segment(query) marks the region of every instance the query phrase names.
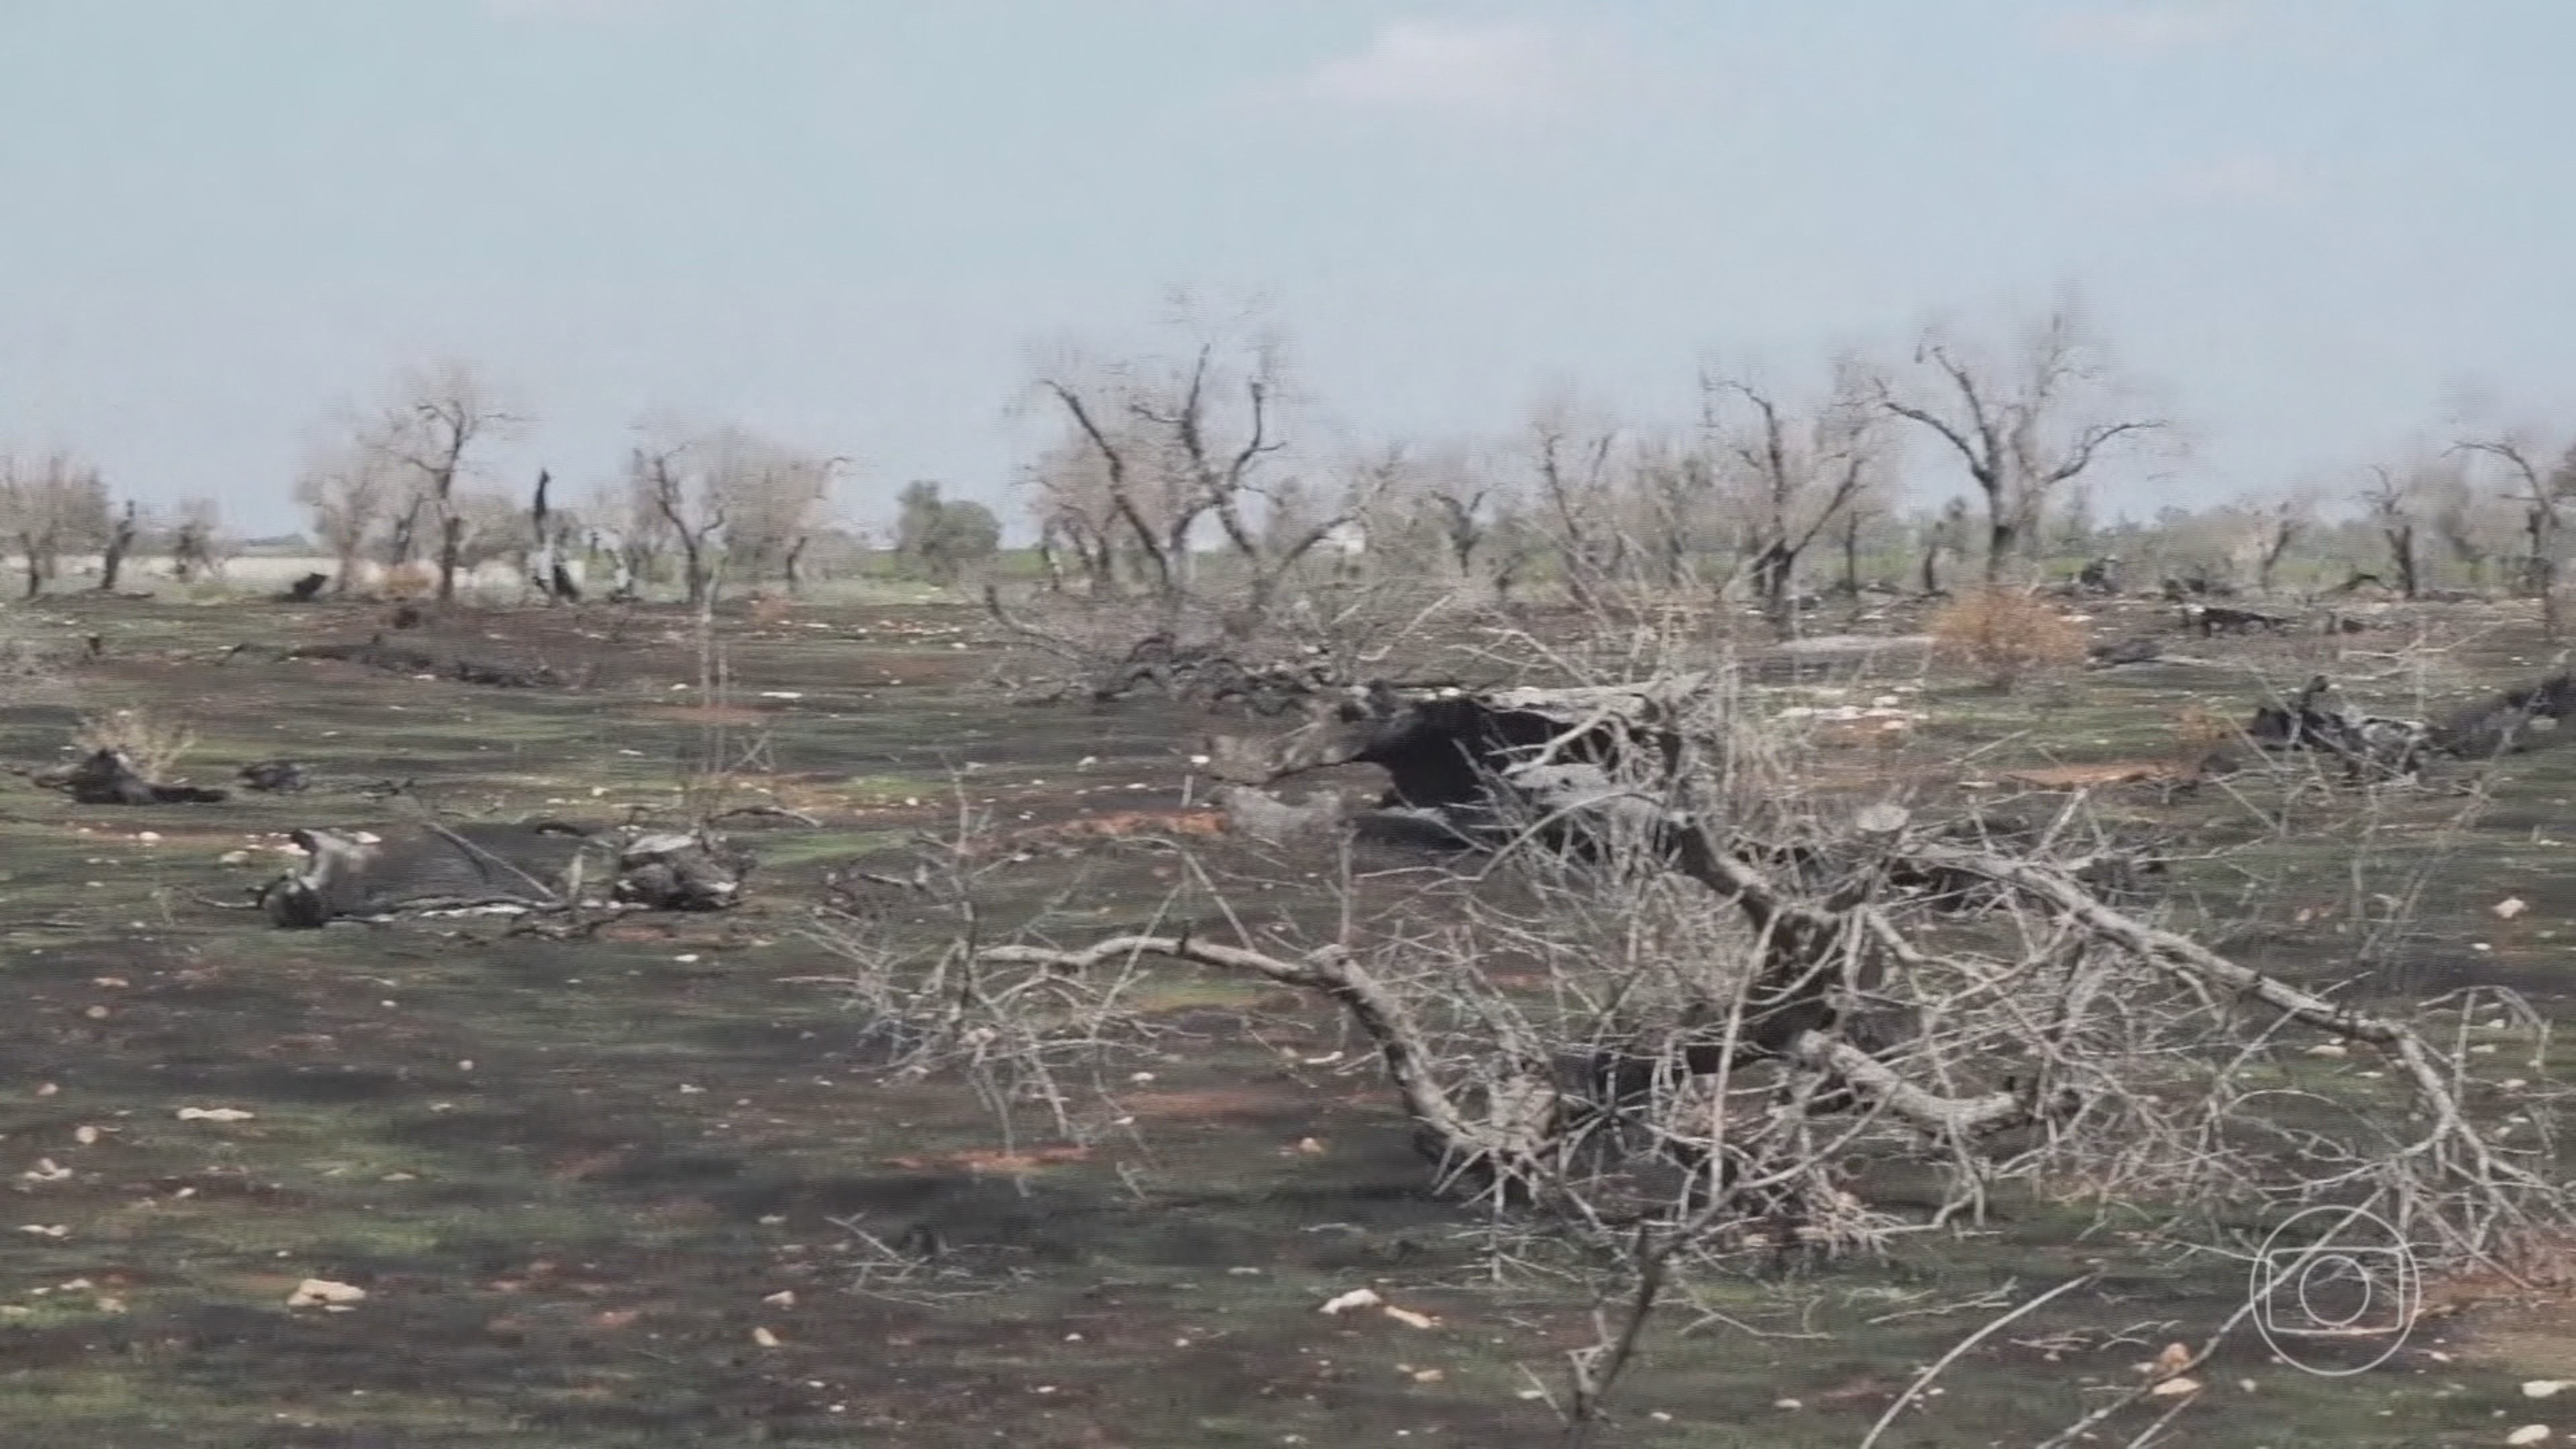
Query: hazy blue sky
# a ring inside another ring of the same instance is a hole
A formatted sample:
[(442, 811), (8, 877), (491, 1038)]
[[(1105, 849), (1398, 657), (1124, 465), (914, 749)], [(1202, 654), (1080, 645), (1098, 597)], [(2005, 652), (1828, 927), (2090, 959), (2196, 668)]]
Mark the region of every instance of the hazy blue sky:
[(1132, 333), (1176, 284), (1220, 300), (1262, 294), (1294, 336), (1319, 438), (1446, 437), (1507, 429), (1536, 394), (1570, 382), (1642, 419), (1679, 410), (1706, 352), (1798, 363), (1838, 343), (1898, 344), (1935, 311), (1972, 315), (2076, 283), (2127, 359), (2197, 431), (2196, 455), (2122, 502), (2274, 484), (2361, 459), (2435, 420), (2463, 383), (2483, 383), (2504, 413), (2576, 424), (2576, 140), (2565, 96), (2576, 36), (2569, 0), (1591, 0), (1576, 5), (1265, 0), (0, 0), (0, 440), (81, 448), (145, 498), (216, 493), (247, 526), (291, 522), (285, 489), (310, 436), (404, 365), (451, 356), (482, 364), (541, 422), (516, 453), (586, 485), (613, 469), (631, 420), (652, 407), (749, 424), (863, 460), (848, 506), (863, 517), (913, 475), (999, 497), (1032, 436), (1005, 414), (1036, 340)]

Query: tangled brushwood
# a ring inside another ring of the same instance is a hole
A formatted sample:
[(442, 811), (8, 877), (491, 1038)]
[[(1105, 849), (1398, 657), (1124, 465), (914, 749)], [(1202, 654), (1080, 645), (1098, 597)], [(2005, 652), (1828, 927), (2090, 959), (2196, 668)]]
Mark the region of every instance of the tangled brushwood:
[[(862, 1004), (916, 1066), (967, 1064), (997, 1101), (1047, 1103), (1058, 1131), (1092, 1131), (1082, 1084), (1121, 1081), (1119, 1054), (1150, 1039), (1154, 1019), (1130, 1009), (1142, 974), (1168, 962), (1273, 984), (1334, 1007), (1366, 1040), (1446, 1188), (1610, 1233), (1650, 1226), (1717, 1254), (1803, 1244), (1830, 1252), (1877, 1247), (1903, 1228), (1983, 1215), (2019, 1198), (2205, 1220), (2293, 1203), (2370, 1201), (2442, 1256), (2492, 1260), (2568, 1220), (2545, 1090), (2534, 1085), (2540, 1019), (2500, 988), (2375, 1009), (2262, 972), (2177, 929), (2149, 891), (2155, 867), (2075, 801), (2049, 821), (1948, 817), (1818, 793), (1717, 676), (1634, 687), (1376, 702), (1311, 725), (1270, 754), (1279, 772), (1333, 759), (1386, 763), (1400, 799), (1430, 792), (1415, 765), (1449, 750), (1442, 800), (1469, 851), (1338, 872), (1338, 890), (1255, 888), (1246, 863), (1190, 859), (1199, 897), (1144, 928), (1080, 942), (1056, 939), (1043, 919), (994, 940), (963, 853), (827, 915), (821, 934), (851, 962)], [(894, 952), (869, 920), (898, 899), (952, 913), (960, 929), (929, 955)]]

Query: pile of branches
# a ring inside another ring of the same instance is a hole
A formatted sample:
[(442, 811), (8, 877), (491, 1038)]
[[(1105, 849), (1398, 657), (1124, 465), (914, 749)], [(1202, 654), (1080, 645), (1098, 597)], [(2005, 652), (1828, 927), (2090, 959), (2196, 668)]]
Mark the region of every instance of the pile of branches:
[(1007, 606), (996, 589), (986, 588), (986, 609), (1013, 645), (1024, 677), (1006, 681), (1023, 697), (1037, 704), (1077, 699), (1099, 704), (1148, 697), (1196, 707), (1274, 717), (1298, 712), (1314, 701), (1336, 699), (1380, 671), (1403, 638), (1448, 601), (1445, 594), (1424, 602), (1389, 586), (1343, 591), (1311, 590), (1255, 608), (1187, 597), (1159, 600), (1050, 596), (1044, 623)]
[[(2375, 1010), (2236, 961), (2100, 882), (2112, 832), (2075, 805), (2035, 834), (1821, 800), (1713, 682), (1599, 691), (1581, 714), (1472, 701), (1508, 763), (1468, 758), (1446, 778), (1475, 783), (1487, 854), (1472, 865), (1346, 875), (1334, 900), (1224, 887), (1202, 866), (1198, 922), (1067, 940), (1037, 921), (1017, 940), (993, 945), (961, 882), (959, 933), (927, 956), (895, 950), (848, 916), (823, 933), (853, 965), (852, 983), (919, 1062), (968, 1063), (1001, 1095), (1044, 1098), (1066, 1131), (1086, 1131), (1065, 1086), (1075, 1062), (1110, 1081), (1109, 1055), (1150, 1038), (1151, 1024), (1122, 1008), (1141, 973), (1167, 962), (1284, 987), (1333, 1008), (1363, 1041), (1448, 1189), (1538, 1209), (1616, 1237), (1643, 1225), (1718, 1253), (1802, 1243), (1825, 1251), (1879, 1247), (1910, 1221), (1982, 1214), (2004, 1192), (2190, 1215), (2293, 1203), (2370, 1200), (2441, 1257), (2481, 1258), (2569, 1221), (2541, 1097), (2481, 1078), (2499, 1038), (2540, 1019), (2500, 988)], [(1409, 801), (1437, 791), (1388, 737), (1371, 749)], [(1943, 1186), (1929, 1209), (1905, 1203), (1928, 1167)], [(1520, 713), (1550, 722), (1522, 739)]]
[(1220, 640), (1185, 644), (1168, 632), (1156, 632), (1136, 642), (1121, 658), (1097, 671), (1085, 690), (1092, 701), (1105, 703), (1143, 694), (1210, 707), (1237, 705), (1257, 715), (1278, 715), (1296, 707), (1303, 700), (1346, 684), (1334, 662), (1320, 645), (1307, 645), (1293, 658), (1236, 657), (1245, 652)]

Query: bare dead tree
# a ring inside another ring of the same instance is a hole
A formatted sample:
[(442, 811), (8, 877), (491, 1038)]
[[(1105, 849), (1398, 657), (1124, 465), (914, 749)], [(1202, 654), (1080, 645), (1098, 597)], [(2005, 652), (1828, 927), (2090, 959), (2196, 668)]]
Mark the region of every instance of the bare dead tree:
[(614, 567), (610, 597), (631, 601), (655, 573), (672, 544), (672, 527), (659, 506), (653, 481), (658, 471), (667, 471), (674, 463), (663, 454), (680, 443), (650, 440), (631, 450), (623, 477), (595, 489), (589, 510)]
[(523, 515), (512, 497), (498, 488), (466, 488), (452, 493), (442, 521), (442, 560), (451, 560), (457, 569), (469, 575), (491, 562), (524, 555), (527, 536)]
[(169, 526), (169, 557), (172, 576), (183, 584), (199, 578), (220, 576), (231, 548), (223, 528), (221, 506), (212, 498), (192, 497), (181, 501)]
[(2029, 329), (2008, 361), (1981, 364), (1957, 343), (1928, 334), (1913, 354), (1917, 378), (1903, 386), (1882, 377), (1875, 387), (1881, 407), (1926, 429), (1957, 455), (1985, 503), (1988, 535), (1986, 579), (1995, 584), (2030, 542), (2057, 491), (2092, 468), (2108, 451), (2167, 428), (2160, 419), (2120, 416), (2107, 410), (2113, 379), (2097, 345), (2076, 313), (2061, 306)]
[(1463, 447), (1408, 450), (1395, 457), (1399, 465), (1357, 521), (1365, 531), (1368, 552), (1377, 565), (1436, 573), (1464, 583), (1489, 579), (1497, 565), (1494, 545), (1512, 510), (1512, 491), (1502, 477)]
[(1618, 524), (1619, 504), (1613, 465), (1622, 457), (1623, 433), (1614, 423), (1581, 418), (1571, 406), (1558, 404), (1540, 408), (1528, 424), (1527, 436), (1538, 524), (1557, 559), (1564, 586), (1577, 602), (1597, 612), (1630, 569), (1633, 540)]
[(805, 544), (825, 516), (835, 476), (845, 460), (818, 455), (732, 426), (687, 436), (660, 424), (630, 451), (625, 506), (627, 550), (675, 547), (680, 555), (685, 602), (696, 608), (713, 604), (727, 575), (759, 578), (771, 566), (801, 555)]
[(567, 601), (570, 578), (562, 563), (562, 552), (575, 530), (575, 521), (551, 499), (551, 471), (541, 467), (533, 486), (529, 514), (528, 546), (522, 571), (525, 581), (550, 603)]
[(1627, 553), (1636, 561), (1642, 584), (1667, 596), (1679, 597), (1720, 581), (1706, 576), (1704, 565), (1722, 554), (1722, 494), (1720, 462), (1708, 448), (1662, 439), (1640, 440), (1617, 479), (1611, 523), (1628, 543)]
[(721, 558), (720, 539), (734, 498), (723, 488), (712, 486), (703, 464), (690, 455), (703, 444), (685, 440), (640, 443), (629, 452), (629, 479), (637, 510), (650, 513), (680, 552), (686, 603), (696, 608), (712, 601), (716, 586), (715, 571)]
[[(1856, 506), (1882, 470), (1888, 448), (1883, 411), (1874, 405), (1867, 377), (1852, 360), (1838, 363), (1830, 397), (1804, 409), (1782, 403), (1772, 392), (1744, 379), (1702, 375), (1704, 427), (1726, 461), (1732, 508), (1745, 520), (1752, 587), (1773, 627), (1786, 633), (1793, 623), (1793, 589), (1799, 561), (1816, 539), (1848, 516), (1855, 526), (1845, 540), (1850, 553), (1857, 552)], [(1850, 557), (1846, 569), (1856, 573), (1856, 557)]]
[(2311, 495), (2299, 493), (2272, 500), (2260, 508), (2256, 515), (2256, 588), (2264, 594), (2272, 593), (2277, 567), (2292, 547), (2313, 528), (2315, 502)]
[(295, 485), (295, 500), (307, 509), (316, 534), (335, 558), (334, 594), (347, 594), (367, 547), (387, 525), (403, 484), (390, 461), (372, 448), (349, 446), (316, 455), (299, 475)]
[(448, 363), (413, 374), (401, 383), (399, 400), (387, 406), (362, 435), (362, 444), (396, 468), (412, 495), (395, 531), (408, 548), (415, 520), (425, 511), (436, 531), (437, 599), (452, 600), (470, 521), (458, 508), (457, 484), (471, 472), (477, 447), (514, 429), (524, 420), (500, 408), (472, 369), (460, 363)]
[(849, 461), (841, 457), (824, 457), (773, 443), (734, 451), (726, 476), (717, 483), (734, 495), (725, 532), (730, 572), (757, 585), (775, 566), (792, 594), (801, 584), (800, 565), (813, 536), (829, 516), (835, 481)]
[(2452, 453), (2425, 462), (2419, 470), (2423, 515), (2438, 540), (2462, 569), (2471, 588), (2484, 592), (2490, 585), (2490, 564), (2512, 552), (2514, 537), (2523, 521), (2511, 500), (2482, 491), (2471, 477), (2462, 454)]
[(2371, 520), (2387, 547), (2400, 592), (2408, 601), (2419, 597), (2420, 573), (2417, 541), (2425, 480), (2420, 470), (2398, 471), (2382, 465), (2371, 466), (2371, 482), (2361, 495)]
[(1103, 456), (1083, 437), (1059, 440), (1027, 470), (1026, 481), (1035, 495), (1034, 510), (1039, 528), (1038, 551), (1053, 587), (1064, 587), (1063, 553), (1071, 551), (1085, 590), (1095, 598), (1109, 598), (1118, 592), (1119, 539), (1127, 526), (1111, 501)]
[(2554, 641), (2562, 631), (2558, 605), (2559, 559), (2564, 528), (2561, 506), (2576, 490), (2576, 444), (2561, 450), (2556, 462), (2544, 462), (2546, 449), (2526, 434), (2508, 434), (2460, 441), (2452, 451), (2493, 460), (2506, 474), (2506, 497), (2521, 508), (2526, 547), (2518, 582), (2523, 593), (2540, 601), (2545, 634)]
[(1497, 483), (1463, 467), (1443, 470), (1427, 481), (1421, 493), (1436, 513), (1441, 539), (1447, 550), (1449, 562), (1463, 579), (1475, 577), (1478, 554), (1494, 531), (1501, 490)]
[(1133, 559), (1168, 628), (1189, 604), (1197, 581), (1198, 538), (1209, 523), (1232, 556), (1241, 600), (1224, 613), (1255, 613), (1267, 607), (1302, 560), (1354, 520), (1357, 500), (1336, 500), (1292, 532), (1263, 526), (1295, 492), (1311, 503), (1323, 501), (1297, 488), (1279, 412), (1285, 385), (1279, 345), (1263, 337), (1236, 345), (1202, 337), (1176, 357), (1151, 355), (1092, 369), (1057, 368), (1040, 375), (1035, 388), (1063, 417), (1068, 435), (1036, 471), (1046, 543), (1071, 546), (1095, 588), (1113, 582), (1112, 559), (1123, 553)]
[(68, 453), (55, 452), (33, 462), (0, 456), (0, 527), (19, 554), (25, 577), (25, 597), (33, 599), (58, 575), (63, 553), (104, 540), (110, 530), (109, 495), (99, 471)]
[(1958, 547), (1967, 535), (1967, 505), (1964, 499), (1952, 498), (1936, 513), (1926, 518), (1922, 525), (1922, 549), (1918, 572), (1919, 591), (1927, 597), (1939, 596), (1943, 591), (1940, 575), (1940, 558), (1944, 552)]
[(99, 593), (115, 593), (124, 562), (140, 536), (141, 528), (135, 501), (128, 499), (112, 520), (103, 540)]

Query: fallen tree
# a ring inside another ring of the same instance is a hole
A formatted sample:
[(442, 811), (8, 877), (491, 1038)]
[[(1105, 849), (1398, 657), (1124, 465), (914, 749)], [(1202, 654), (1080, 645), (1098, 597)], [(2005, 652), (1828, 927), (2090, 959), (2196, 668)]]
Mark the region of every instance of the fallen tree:
[(563, 688), (573, 683), (547, 665), (476, 659), (465, 656), (442, 657), (424, 649), (388, 644), (380, 632), (363, 643), (300, 646), (279, 651), (276, 656), (280, 661), (298, 659), (352, 662), (390, 673), (448, 679), (459, 683), (502, 688)]
[(1017, 688), (1035, 703), (1075, 698), (1106, 704), (1144, 695), (1206, 708), (1239, 708), (1256, 715), (1274, 716), (1295, 710), (1310, 699), (1344, 689), (1350, 682), (1344, 663), (1326, 644), (1276, 635), (1257, 627), (1228, 627), (1211, 615), (1197, 628), (1183, 628), (1118, 602), (1057, 600), (1043, 625), (1004, 605), (998, 590), (987, 586), (986, 610), (1022, 654), (1041, 663)]
[[(1471, 869), (1345, 875), (1336, 900), (1302, 912), (1285, 892), (1208, 901), (1197, 927), (991, 943), (989, 917), (961, 905), (962, 931), (923, 961), (844, 920), (823, 934), (854, 966), (851, 980), (914, 1061), (956, 1060), (993, 1075), (995, 1099), (1041, 1099), (1077, 1135), (1064, 1064), (1152, 1037), (1121, 1014), (1151, 960), (1246, 977), (1329, 1002), (1367, 1042), (1444, 1185), (1615, 1233), (1642, 1222), (1719, 1252), (1796, 1242), (1833, 1250), (1883, 1245), (1904, 1222), (1982, 1215), (2006, 1192), (2190, 1218), (2290, 1203), (2375, 1200), (2451, 1259), (2498, 1253), (2570, 1218), (2541, 1141), (2508, 1128), (2503, 1090), (2477, 1073), (2499, 1023), (2537, 1023), (2509, 992), (2479, 988), (2430, 1005), (2365, 1004), (2253, 968), (2166, 922), (2132, 876), (2118, 889), (2101, 867), (2126, 855), (2078, 804), (2027, 832), (1824, 801), (1800, 784), (1707, 682), (1353, 700), (1281, 740), (1225, 749), (1235, 773), (1280, 775), (1342, 762), (1386, 768), (1391, 808), (1441, 813), (1492, 853)], [(1902, 1183), (1929, 1167), (1944, 1185), (1928, 1209)]]
[(2434, 730), (2434, 737), (2445, 751), (2465, 759), (2478, 760), (2534, 749), (2564, 737), (2559, 727), (2576, 708), (2576, 675), (2560, 673), (2526, 686), (2508, 690), (2484, 702), (2453, 713)]
[(310, 786), (310, 771), (303, 763), (289, 759), (273, 759), (244, 764), (236, 774), (245, 788), (262, 793), (300, 793)]
[(557, 823), (445, 825), (423, 821), (385, 827), (383, 831), (298, 829), (289, 837), (305, 858), (301, 865), (258, 888), (256, 901), (274, 925), (314, 929), (338, 919), (375, 919), (434, 912), (487, 911), (518, 914), (635, 909), (698, 911), (723, 909), (739, 903), (752, 860), (712, 831), (597, 830)]

